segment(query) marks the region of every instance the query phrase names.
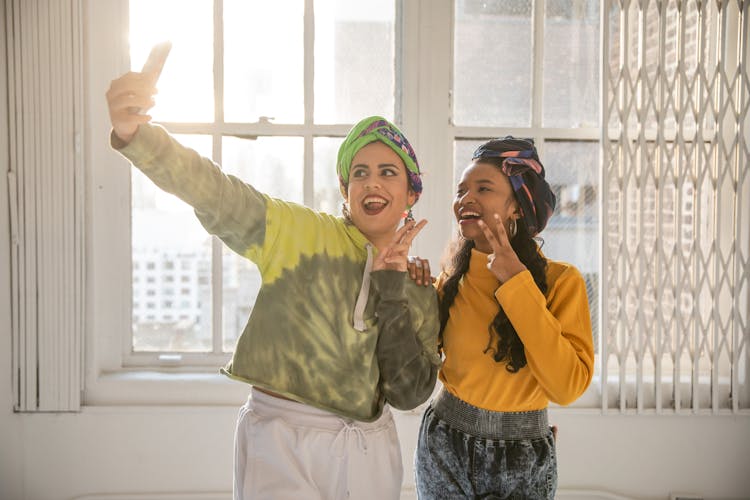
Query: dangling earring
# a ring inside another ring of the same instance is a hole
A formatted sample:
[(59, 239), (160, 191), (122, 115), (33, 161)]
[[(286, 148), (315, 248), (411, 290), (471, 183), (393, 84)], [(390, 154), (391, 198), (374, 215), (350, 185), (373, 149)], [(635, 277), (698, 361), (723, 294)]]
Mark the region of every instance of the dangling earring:
[(413, 213), (411, 208), (409, 208), (407, 213), (405, 217), (405, 222), (410, 222), (415, 220)]
[(514, 238), (516, 236), (517, 232), (517, 223), (516, 219), (511, 219), (509, 223), (510, 239)]
[(342, 204), (341, 209), (344, 220), (348, 223), (352, 223), (351, 214), (348, 205), (346, 201), (343, 201)]

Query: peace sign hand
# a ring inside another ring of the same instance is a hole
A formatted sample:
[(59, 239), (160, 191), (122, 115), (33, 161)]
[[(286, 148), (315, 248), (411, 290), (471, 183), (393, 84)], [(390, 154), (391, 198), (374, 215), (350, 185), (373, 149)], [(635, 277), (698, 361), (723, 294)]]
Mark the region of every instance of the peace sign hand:
[(372, 271), (381, 270), (394, 270), (402, 272), (407, 272), (407, 264), (408, 254), (412, 241), (421, 230), (427, 223), (427, 219), (422, 219), (418, 224), (413, 220), (408, 221), (396, 232), (394, 237), (390, 244), (379, 252), (373, 263)]
[(517, 274), (527, 269), (513, 249), (511, 245), (504, 226), (498, 215), (494, 214), (495, 223), (497, 235), (480, 219), (478, 223), (491, 247), (492, 252), (488, 257), (488, 262), (487, 267), (498, 279), (502, 284)]

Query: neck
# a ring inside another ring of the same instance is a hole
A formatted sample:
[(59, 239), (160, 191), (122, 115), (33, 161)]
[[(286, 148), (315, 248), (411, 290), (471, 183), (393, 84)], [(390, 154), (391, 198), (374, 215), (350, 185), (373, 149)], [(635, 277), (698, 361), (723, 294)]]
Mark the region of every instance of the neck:
[(475, 239), (474, 242), (474, 249), (482, 253), (488, 254), (492, 254), (492, 249), (490, 243), (489, 245), (489, 242), (482, 243), (478, 243)]
[(393, 238), (393, 234), (389, 237), (376, 237), (365, 235), (370, 243), (376, 248), (378, 253), (382, 252), (386, 248), (387, 248)]
[(386, 233), (368, 234), (362, 233), (369, 242), (376, 248), (378, 253), (384, 251), (392, 242), (396, 232), (397, 228), (394, 228), (393, 230)]

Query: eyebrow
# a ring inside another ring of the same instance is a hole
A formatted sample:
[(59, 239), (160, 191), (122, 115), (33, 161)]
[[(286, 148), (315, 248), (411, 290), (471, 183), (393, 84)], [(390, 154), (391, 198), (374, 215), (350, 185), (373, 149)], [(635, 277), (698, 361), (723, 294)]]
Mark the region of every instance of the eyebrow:
[[(398, 169), (398, 165), (390, 163), (382, 163), (377, 165), (377, 167), (381, 169), (384, 168), (394, 168)], [(362, 163), (358, 164), (356, 164), (351, 167), (352, 169), (360, 167), (365, 168), (370, 168), (369, 165)]]
[[(475, 184), (490, 184), (494, 185), (496, 183), (495, 182), (489, 179), (480, 179), (472, 182)], [(466, 181), (463, 181), (459, 183), (457, 187), (465, 187), (467, 183)]]

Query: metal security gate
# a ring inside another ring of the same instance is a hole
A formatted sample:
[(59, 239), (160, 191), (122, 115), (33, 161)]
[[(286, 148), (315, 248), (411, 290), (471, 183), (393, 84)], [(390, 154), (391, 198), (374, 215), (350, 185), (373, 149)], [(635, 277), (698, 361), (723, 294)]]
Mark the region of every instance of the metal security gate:
[(672, 413), (746, 413), (750, 407), (750, 347), (750, 79), (748, 67), (748, 1), (672, 1), (625, 0), (604, 2), (602, 15), (603, 93), (603, 211), (602, 244), (603, 258), (602, 407), (604, 411)]

